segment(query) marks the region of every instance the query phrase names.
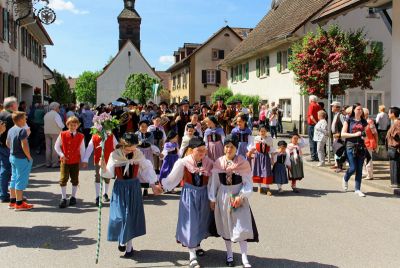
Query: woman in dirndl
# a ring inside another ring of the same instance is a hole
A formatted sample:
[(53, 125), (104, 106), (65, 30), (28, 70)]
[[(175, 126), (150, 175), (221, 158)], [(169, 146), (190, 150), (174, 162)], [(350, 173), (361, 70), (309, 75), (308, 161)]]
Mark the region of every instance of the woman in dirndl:
[(162, 150), (163, 163), (160, 172), (159, 180), (161, 181), (168, 176), (173, 168), (175, 163), (179, 158), (178, 152), (179, 152), (178, 138), (179, 138), (177, 133), (172, 130), (168, 133), (167, 137), (166, 142), (164, 145), (163, 152)]
[(247, 115), (246, 115), (242, 113), (238, 114), (236, 118), (236, 122), (237, 126), (232, 130), (231, 134), (237, 136), (239, 141), (236, 155), (240, 155), (245, 158), (247, 157), (248, 148), (249, 144), (252, 144), (252, 138), (253, 140), (252, 132), (247, 126)]
[(279, 193), (283, 193), (283, 191), (282, 187), (284, 184), (288, 184), (288, 169), (290, 169), (291, 162), (290, 161), (290, 156), (288, 152), (286, 151), (287, 147), (287, 143), (284, 141), (279, 141), (277, 145), (278, 147), (276, 151), (273, 155), (274, 155), (273, 160), (274, 164), (273, 165), (273, 171), (274, 183), (277, 184)]
[(289, 180), (291, 181), (291, 185), (293, 192), (298, 193), (299, 193), (299, 191), (297, 187), (297, 181), (301, 181), (304, 177), (304, 171), (302, 155), (303, 155), (302, 150), (306, 145), (303, 139), (296, 133), (292, 135), (291, 139), (291, 143), (288, 144), (287, 151), (289, 153), (290, 157), (290, 162), (291, 164), (289, 170)]
[(212, 214), (209, 204), (207, 187), (209, 178), (211, 174), (213, 163), (206, 155), (207, 151), (204, 141), (198, 137), (193, 137), (189, 142), (188, 151), (189, 155), (177, 161), (174, 166), (168, 177), (162, 180), (162, 186), (165, 191), (172, 191), (182, 180), (184, 183), (180, 200), (178, 221), (176, 231), (176, 240), (189, 250), (189, 257), (190, 263), (189, 267), (194, 268), (200, 268), (197, 257), (205, 254), (204, 250), (199, 247), (202, 241), (211, 235), (209, 230), (212, 222)]
[(214, 161), (224, 155), (224, 148), (223, 144), (225, 136), (225, 134), (223, 130), (220, 126), (215, 116), (209, 116), (205, 120), (206, 123), (208, 128), (206, 130), (204, 134), (204, 140), (206, 144), (208, 151), (208, 157), (212, 160)]
[(235, 267), (232, 248), (232, 242), (239, 242), (241, 250), (243, 267), (251, 267), (247, 255), (247, 242), (258, 242), (258, 232), (248, 199), (251, 196), (253, 187), (251, 167), (248, 161), (241, 157), (236, 155), (239, 141), (236, 135), (229, 135), (225, 138), (224, 145), (224, 149), (225, 155), (218, 159), (214, 164), (211, 180), (209, 182), (208, 189), (211, 208), (214, 209), (215, 220), (217, 232), (225, 241), (227, 251), (226, 264), (229, 267)]
[(260, 194), (265, 194), (269, 196), (273, 196), (270, 190), (270, 186), (273, 182), (272, 166), (270, 154), (273, 150), (273, 140), (268, 134), (267, 127), (262, 124), (259, 127), (259, 135), (254, 138), (254, 144), (250, 144), (249, 149), (248, 157), (254, 159), (253, 164), (253, 183), (258, 184), (259, 188), (255, 187), (252, 189), (256, 192), (258, 189)]
[(141, 151), (136, 148), (139, 143), (138, 136), (133, 133), (125, 133), (117, 147), (111, 154), (107, 164), (102, 159), (101, 166), (101, 177), (112, 179), (116, 179), (113, 187), (113, 191), (110, 206), (110, 212), (108, 230), (108, 241), (118, 241), (118, 248), (121, 252), (125, 252), (124, 257), (129, 258), (133, 257), (133, 248), (132, 241), (134, 238), (142, 236), (146, 234), (146, 229), (143, 202), (141, 192), (141, 182), (145, 181), (150, 184), (155, 194), (160, 194), (160, 188), (155, 185), (157, 181), (157, 176), (150, 161), (145, 158)]

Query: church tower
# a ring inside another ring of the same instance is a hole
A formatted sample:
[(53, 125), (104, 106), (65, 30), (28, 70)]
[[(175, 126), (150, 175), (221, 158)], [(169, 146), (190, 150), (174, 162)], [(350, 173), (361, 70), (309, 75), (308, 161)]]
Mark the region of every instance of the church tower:
[(136, 12), (135, 7), (135, 0), (124, 0), (124, 8), (118, 17), (119, 29), (119, 51), (124, 46), (127, 40), (132, 40), (131, 41), (136, 47), (140, 52), (140, 31), (141, 19), (140, 15)]

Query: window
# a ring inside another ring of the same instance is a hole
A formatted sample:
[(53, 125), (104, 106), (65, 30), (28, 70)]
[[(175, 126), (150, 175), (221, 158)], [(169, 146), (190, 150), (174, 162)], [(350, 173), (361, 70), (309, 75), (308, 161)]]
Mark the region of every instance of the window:
[(4, 8), (3, 11), (3, 24), (2, 22), (3, 26), (3, 39), (4, 41), (8, 41), (9, 33), (9, 20), (8, 18), (9, 14), (6, 8)]
[(182, 73), (182, 84), (183, 84), (182, 88), (187, 88), (187, 73), (183, 72), (185, 73)]
[(179, 88), (180, 90), (181, 86), (181, 74), (179, 74), (177, 78), (177, 88)]
[(265, 77), (270, 75), (269, 66), (269, 56), (265, 56), (267, 57), (260, 58), (256, 60), (256, 69), (257, 77)]
[(280, 99), (279, 102), (280, 106), (282, 110), (283, 116), (283, 120), (291, 120), (292, 114), (291, 99)]
[(212, 49), (212, 60), (219, 60), (224, 59), (224, 50), (214, 49)]
[(174, 91), (176, 88), (176, 76), (173, 76), (173, 80), (172, 83), (173, 81), (173, 86), (172, 87)]
[(249, 64), (248, 62), (246, 63), (241, 65), (242, 72), (241, 79), (239, 80), (244, 81), (250, 80), (249, 79)]
[(286, 70), (288, 67), (288, 55), (287, 51), (282, 51), (282, 59), (281, 63), (282, 67), (282, 70)]
[(288, 64), (291, 53), (291, 49), (289, 49), (287, 50), (279, 51), (277, 54), (277, 69), (279, 73), (288, 69)]
[(221, 71), (219, 70), (210, 69), (208, 70), (202, 70), (202, 82), (205, 86), (209, 84), (212, 85), (219, 85), (221, 82)]
[(383, 99), (384, 93), (382, 92), (378, 92), (374, 91), (376, 92), (366, 92), (366, 105), (369, 111), (371, 116), (376, 116), (379, 112), (378, 108), (380, 107), (378, 106), (384, 104)]
[(207, 84), (216, 84), (216, 71), (214, 70), (207, 70)]
[(200, 98), (200, 103), (205, 103), (207, 101), (207, 97), (203, 95), (201, 95)]

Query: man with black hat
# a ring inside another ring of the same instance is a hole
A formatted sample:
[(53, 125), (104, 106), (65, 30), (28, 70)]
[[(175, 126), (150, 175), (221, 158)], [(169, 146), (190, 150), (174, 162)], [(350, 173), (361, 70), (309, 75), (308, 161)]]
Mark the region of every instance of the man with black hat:
[(168, 103), (164, 101), (163, 101), (159, 103), (160, 110), (161, 124), (164, 129), (164, 130), (167, 134), (171, 129), (171, 122), (173, 119), (172, 113), (168, 108)]
[(189, 109), (189, 102), (186, 100), (184, 100), (179, 104), (180, 108), (180, 112), (176, 114), (174, 120), (171, 124), (171, 126), (176, 125), (179, 138), (179, 144), (181, 144), (182, 139), (184, 135), (185, 129), (186, 124), (190, 122), (190, 119), (191, 113)]
[(225, 123), (224, 127), (225, 133), (226, 135), (230, 134), (233, 128), (232, 123), (236, 115), (235, 108), (235, 102), (229, 102), (226, 110), (225, 110), (223, 119)]

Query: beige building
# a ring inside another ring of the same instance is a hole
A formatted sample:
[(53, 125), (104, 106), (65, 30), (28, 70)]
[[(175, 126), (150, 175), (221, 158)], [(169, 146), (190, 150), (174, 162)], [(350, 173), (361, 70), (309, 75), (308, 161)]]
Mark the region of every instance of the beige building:
[(229, 53), (244, 39), (251, 30), (246, 28), (233, 28), (226, 26), (221, 29), (202, 44), (185, 43), (181, 48), (174, 52), (175, 64), (170, 67), (167, 72), (171, 73), (170, 92), (171, 98), (171, 102), (179, 102), (186, 98), (192, 103), (197, 101), (210, 103), (211, 99), (211, 94), (217, 89), (222, 86), (227, 86), (227, 72), (218, 68), (219, 64), (225, 57)]
[(19, 20), (14, 12), (15, 10), (12, 1), (0, 0), (0, 101), (9, 96), (15, 96), (20, 100), (26, 101), (29, 106), (32, 102), (35, 96), (35, 101), (43, 101), (44, 89), (50, 80), (48, 69), (44, 68), (45, 48), (46, 45), (53, 45), (52, 41), (39, 19), (33, 14)]

